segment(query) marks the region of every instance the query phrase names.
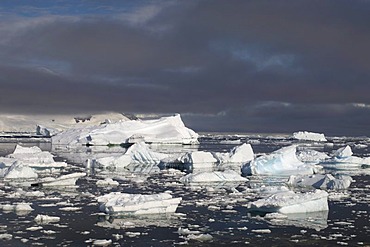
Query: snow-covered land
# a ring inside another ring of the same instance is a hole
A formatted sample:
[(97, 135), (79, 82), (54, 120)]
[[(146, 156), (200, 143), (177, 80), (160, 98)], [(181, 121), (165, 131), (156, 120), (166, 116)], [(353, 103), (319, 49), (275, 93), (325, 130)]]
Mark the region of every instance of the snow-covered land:
[(328, 203), (328, 192), (321, 190), (315, 190), (314, 192), (296, 193), (292, 191), (277, 193), (250, 203), (247, 205), (248, 209), (252, 211), (273, 212), (278, 212), (283, 214), (298, 213), (303, 213), (319, 211), (325, 211), (329, 210)]
[(350, 185), (353, 180), (350, 176), (346, 176), (342, 175), (335, 177), (333, 175), (329, 174), (315, 174), (313, 175), (294, 175), (290, 176), (287, 182), (290, 185), (298, 187), (313, 187), (318, 189), (331, 190), (338, 190), (347, 189)]
[(316, 173), (318, 167), (314, 165), (310, 164), (305, 164), (298, 159), (296, 153), (296, 145), (290, 145), (292, 146), (285, 147), (275, 151), (269, 154), (261, 156), (253, 160), (249, 163), (244, 165), (242, 168), (242, 173), (245, 175), (252, 175), (256, 174), (263, 175), (282, 175), (305, 174), (312, 174)]
[(122, 155), (118, 156), (112, 156), (95, 159), (90, 162), (92, 167), (108, 169), (120, 169), (125, 168), (131, 164), (151, 165), (155, 166), (159, 164), (161, 160), (169, 156), (166, 154), (160, 153), (150, 150), (149, 146), (143, 142), (138, 142), (129, 147), (126, 152)]
[(327, 141), (327, 140), (324, 134), (320, 133), (317, 133), (305, 131), (300, 131), (298, 132), (294, 132), (293, 134), (293, 138), (300, 140), (311, 141), (323, 142)]
[(102, 123), (122, 121), (128, 120), (127, 117), (119, 113), (101, 113), (103, 114), (86, 115), (82, 116), (72, 115), (18, 115), (0, 114), (0, 132), (17, 132), (30, 133), (42, 135), (47, 136), (53, 135), (63, 130), (85, 126), (98, 125)]
[(341, 148), (335, 151), (333, 155), (329, 158), (325, 160), (320, 163), (323, 167), (333, 169), (357, 169), (364, 165), (370, 166), (370, 157), (364, 158), (353, 156), (353, 153), (350, 146), (346, 146)]
[(108, 123), (96, 126), (92, 126), (83, 128), (73, 128), (62, 132), (53, 137), (52, 140), (53, 145), (107, 145), (127, 143), (134, 143), (142, 141), (148, 143), (177, 144), (194, 144), (198, 143), (198, 134), (184, 125), (179, 114), (173, 116), (152, 120), (137, 120), (119, 121), (115, 123)]
[(174, 198), (168, 193), (163, 193), (146, 195), (140, 194), (132, 194), (117, 192), (111, 192), (111, 193), (98, 197), (97, 199), (100, 205), (99, 207), (101, 211), (111, 214), (125, 214), (132, 215), (155, 214), (159, 214), (174, 213), (182, 199), (183, 198)]
[(42, 151), (39, 147), (35, 146), (31, 147), (24, 147), (17, 145), (13, 153), (8, 155), (5, 157), (0, 157), (0, 166), (10, 166), (17, 161), (22, 163), (32, 168), (62, 168), (68, 165), (64, 162), (54, 162), (54, 156), (50, 153), (46, 151)]

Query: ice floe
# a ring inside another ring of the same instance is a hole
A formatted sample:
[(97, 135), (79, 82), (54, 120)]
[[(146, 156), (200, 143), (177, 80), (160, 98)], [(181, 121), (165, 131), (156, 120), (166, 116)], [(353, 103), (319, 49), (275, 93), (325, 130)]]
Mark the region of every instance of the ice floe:
[(298, 159), (296, 153), (296, 145), (290, 145), (292, 146), (284, 147), (269, 154), (258, 157), (249, 163), (245, 164), (242, 168), (242, 173), (246, 175), (252, 175), (256, 174), (263, 175), (281, 175), (304, 174), (313, 174), (317, 172), (318, 166), (309, 164), (305, 164)]
[(294, 132), (293, 134), (293, 138), (300, 140), (313, 141), (324, 142), (328, 141), (327, 140), (324, 134), (320, 133), (317, 133), (305, 131), (300, 131), (298, 132)]
[(347, 189), (350, 185), (353, 180), (350, 176), (338, 175), (340, 176), (334, 177), (333, 175), (329, 174), (316, 174), (312, 175), (294, 175), (290, 176), (288, 182), (287, 180), (287, 184), (298, 187), (313, 187), (318, 189), (331, 190), (338, 190)]
[(46, 224), (58, 222), (60, 221), (60, 217), (54, 216), (52, 216), (39, 214), (35, 217), (34, 221), (38, 224)]
[(305, 148), (305, 149), (297, 151), (297, 153), (296, 154), (298, 159), (304, 163), (317, 164), (329, 158), (329, 157), (326, 153), (317, 151), (312, 149), (309, 149)]
[(56, 186), (65, 187), (72, 187), (76, 186), (76, 181), (80, 178), (86, 176), (86, 173), (82, 172), (77, 172), (75, 173), (74, 173), (63, 175), (56, 177), (47, 177), (39, 179), (38, 181), (33, 184), (36, 185), (40, 185), (44, 187), (52, 187)]
[(148, 143), (179, 144), (194, 144), (198, 143), (198, 134), (184, 125), (179, 114), (173, 116), (152, 120), (135, 120), (121, 121), (114, 123), (109, 123), (97, 126), (70, 129), (62, 132), (52, 138), (52, 142), (55, 146), (59, 144), (70, 145), (86, 144), (89, 145), (106, 145), (128, 143), (135, 143), (141, 141)]
[(155, 214), (174, 213), (182, 199), (183, 198), (174, 198), (168, 193), (163, 193), (146, 195), (142, 194), (132, 194), (117, 192), (111, 192), (111, 193), (98, 197), (97, 199), (100, 205), (99, 207), (101, 211), (111, 214), (125, 214), (132, 215)]
[(9, 167), (7, 167), (0, 169), (0, 177), (4, 177), (4, 179), (34, 179), (38, 178), (38, 174), (30, 167), (18, 161), (16, 161)]
[(250, 203), (246, 207), (251, 211), (272, 212), (277, 212), (285, 214), (296, 213), (303, 213), (319, 211), (325, 211), (329, 210), (328, 203), (328, 192), (321, 190), (316, 190), (313, 192), (297, 193), (290, 191), (273, 194), (269, 196)]
[(243, 177), (238, 173), (232, 170), (225, 170), (227, 171), (202, 172), (189, 174), (180, 178), (180, 181), (185, 184), (196, 183), (203, 183), (222, 182), (243, 182), (247, 181), (247, 179)]

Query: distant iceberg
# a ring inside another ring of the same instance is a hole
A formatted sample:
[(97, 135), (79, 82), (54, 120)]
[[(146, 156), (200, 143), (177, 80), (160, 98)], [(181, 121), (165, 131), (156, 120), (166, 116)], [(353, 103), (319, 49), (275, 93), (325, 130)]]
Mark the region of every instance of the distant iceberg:
[(322, 142), (326, 142), (327, 140), (324, 134), (320, 133), (317, 133), (305, 131), (300, 131), (298, 132), (294, 132), (293, 134), (293, 138), (300, 140), (313, 141)]
[(288, 185), (296, 186), (297, 187), (313, 187), (318, 189), (331, 190), (340, 190), (347, 189), (350, 185), (353, 180), (350, 176), (345, 176), (343, 175), (335, 177), (333, 175), (329, 174), (317, 174), (313, 175), (294, 175), (290, 176), (287, 182)]
[(163, 193), (146, 195), (140, 194), (132, 194), (117, 192), (111, 192), (111, 193), (98, 197), (97, 199), (100, 205), (100, 210), (106, 213), (113, 214), (137, 215), (154, 214), (159, 214), (174, 213), (182, 199), (180, 198), (174, 198), (168, 193)]
[(314, 165), (309, 164), (305, 164), (298, 159), (296, 155), (296, 145), (290, 145), (292, 146), (285, 147), (266, 155), (261, 156), (244, 165), (242, 168), (242, 173), (245, 175), (253, 175), (257, 174), (262, 175), (282, 175), (305, 174), (313, 174), (317, 172), (318, 167)]
[(300, 213), (304, 213), (320, 211), (325, 211), (329, 210), (328, 203), (328, 192), (321, 190), (315, 190), (314, 192), (296, 193), (292, 191), (277, 193), (250, 203), (247, 206), (248, 210), (252, 211), (271, 212), (278, 212), (283, 214)]
[(117, 145), (125, 143), (134, 143), (139, 142), (169, 144), (198, 144), (198, 134), (184, 125), (179, 114), (173, 116), (152, 120), (136, 120), (120, 121), (113, 123), (108, 123), (97, 126), (91, 126), (83, 128), (75, 128), (64, 131), (52, 137), (52, 144), (57, 145)]

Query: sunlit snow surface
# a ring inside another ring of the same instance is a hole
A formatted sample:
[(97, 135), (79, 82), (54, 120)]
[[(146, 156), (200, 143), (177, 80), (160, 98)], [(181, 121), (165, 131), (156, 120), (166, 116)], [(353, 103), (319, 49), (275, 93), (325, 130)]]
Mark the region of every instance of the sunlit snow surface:
[[(18, 185), (9, 185), (7, 181), (0, 180), (0, 246), (136, 246), (215, 246), (224, 245), (241, 246), (247, 244), (258, 246), (266, 244), (277, 246), (308, 245), (320, 246), (343, 245), (355, 246), (369, 245), (370, 221), (369, 217), (370, 187), (369, 175), (370, 171), (366, 166), (353, 167), (349, 170), (330, 167), (326, 172), (335, 175), (350, 175), (353, 180), (348, 189), (328, 190), (329, 210), (309, 213), (285, 214), (280, 212), (266, 213), (250, 212), (245, 205), (266, 198), (275, 193), (291, 189), (298, 193), (314, 190), (307, 187), (287, 187), (287, 176), (271, 176), (253, 175), (235, 183), (222, 181), (191, 184), (183, 183), (179, 180), (189, 173), (168, 167), (164, 170), (153, 169), (153, 165), (134, 164), (127, 169), (86, 169), (86, 161), (105, 157), (122, 155), (126, 149), (119, 147), (83, 147), (72, 149), (59, 146), (55, 148), (39, 143), (43, 150), (52, 152), (57, 162), (65, 161), (68, 165), (61, 173), (40, 175), (42, 177), (57, 177), (62, 175), (87, 172), (87, 176), (80, 177), (74, 187), (48, 187), (36, 186), (23, 188)], [(154, 152), (169, 154), (173, 157), (180, 157), (186, 153), (197, 151), (228, 153), (232, 148), (243, 143), (251, 143), (254, 153), (259, 157), (296, 143), (300, 161), (311, 163), (316, 160), (306, 150), (314, 150), (332, 157), (334, 151), (347, 145), (351, 147), (354, 157), (365, 158), (370, 154), (370, 140), (363, 138), (328, 138), (327, 142), (310, 142), (296, 140), (288, 136), (264, 135), (205, 135), (199, 139), (200, 144), (191, 146), (171, 145), (149, 146)], [(174, 198), (183, 198), (174, 214), (157, 214), (145, 216), (119, 216), (100, 212), (97, 198), (112, 192), (149, 195), (163, 193), (168, 193)], [(222, 171), (231, 170), (240, 172), (241, 164), (224, 164), (216, 168)], [(15, 144), (0, 144), (0, 154), (4, 156), (13, 152)], [(212, 173), (218, 177), (222, 173)], [(317, 162), (323, 160), (318, 157)], [(213, 171), (199, 171), (204, 173)]]

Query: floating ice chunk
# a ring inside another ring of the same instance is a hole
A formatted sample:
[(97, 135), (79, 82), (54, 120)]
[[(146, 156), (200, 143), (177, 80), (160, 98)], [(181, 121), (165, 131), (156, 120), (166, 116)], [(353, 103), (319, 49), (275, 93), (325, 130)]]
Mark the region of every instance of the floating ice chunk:
[(347, 189), (350, 185), (353, 180), (350, 176), (344, 176), (344, 175), (336, 177), (330, 174), (317, 174), (313, 175), (292, 175), (287, 182), (290, 186), (291, 185), (299, 187), (307, 187), (311, 186), (318, 189), (321, 189), (328, 190), (326, 189), (335, 190)]
[(107, 246), (111, 244), (112, 244), (112, 240), (108, 239), (110, 240), (106, 239), (102, 239), (100, 240), (94, 240), (93, 242), (93, 246)]
[(52, 143), (57, 144), (74, 145), (79, 144), (102, 145), (128, 143), (133, 143), (138, 141), (143, 141), (149, 143), (187, 144), (194, 144), (198, 143), (198, 134), (193, 131), (193, 130), (186, 128), (179, 114), (169, 117), (163, 117), (159, 119), (151, 120), (133, 120), (123, 121), (85, 128), (73, 129), (65, 131), (57, 135), (52, 138)]
[(45, 187), (62, 186), (63, 187), (71, 187), (76, 186), (76, 181), (80, 178), (86, 176), (86, 173), (83, 173), (79, 172), (77, 173), (73, 173), (65, 175), (61, 175), (61, 176), (55, 178), (53, 177), (48, 177), (40, 179), (36, 184), (39, 185), (41, 185)]
[[(36, 179), (38, 176), (36, 172), (30, 167), (29, 166), (17, 161), (15, 162), (8, 168), (3, 168), (3, 175), (5, 179)], [(2, 173), (1, 171), (0, 174)]]
[(116, 192), (112, 192), (106, 195), (98, 197), (98, 201), (100, 205), (100, 210), (107, 213), (113, 213), (135, 215), (149, 214), (153, 214), (174, 213), (176, 210), (178, 205), (181, 201), (181, 198), (173, 198), (170, 194), (166, 193), (153, 194), (149, 195), (135, 194), (131, 194)]
[(244, 144), (235, 147), (228, 153), (214, 153), (217, 158), (219, 163), (245, 163), (254, 159), (254, 153), (251, 145), (249, 144), (244, 143)]
[(305, 164), (299, 160), (296, 155), (296, 145), (292, 145), (287, 147), (282, 148), (267, 155), (261, 156), (253, 160), (249, 164), (245, 164), (242, 168), (242, 173), (246, 175), (258, 174), (263, 175), (280, 175), (303, 174), (312, 174), (316, 172), (317, 167), (309, 164)]
[(326, 168), (337, 169), (356, 169), (361, 168), (361, 166), (365, 165), (369, 166), (370, 164), (370, 159), (369, 157), (365, 158), (355, 157), (357, 156), (352, 156), (353, 153), (349, 145), (345, 146), (347, 147), (343, 147), (335, 151), (332, 157), (327, 159), (319, 164)]
[(211, 241), (213, 239), (212, 235), (208, 234), (189, 234), (188, 236), (187, 234), (187, 239), (192, 240), (194, 240), (202, 242), (207, 241)]
[(14, 235), (6, 233), (2, 233), (1, 235), (0, 233), (0, 240), (10, 240), (14, 237), (12, 236)]
[(9, 204), (0, 205), (0, 208), (2, 208), (2, 210), (7, 211), (23, 212), (28, 211), (32, 211), (33, 209), (30, 205), (29, 203), (18, 203), (13, 205)]
[(41, 224), (45, 224), (58, 222), (60, 221), (60, 217), (55, 216), (51, 216), (39, 214), (34, 218), (36, 219), (34, 219), (36, 223)]
[(315, 190), (314, 192), (298, 193), (291, 191), (279, 193), (271, 195), (266, 198), (260, 199), (247, 205), (248, 209), (252, 211), (273, 212), (277, 212), (285, 214), (296, 213), (303, 213), (319, 211), (328, 211), (328, 192), (321, 190)]
[(240, 174), (232, 170), (228, 170), (223, 172), (219, 171), (209, 172), (202, 172), (193, 174), (189, 174), (185, 176), (180, 178), (181, 182), (186, 184), (193, 183), (200, 183), (221, 182), (243, 182), (248, 180), (245, 178), (240, 176)]
[(327, 141), (324, 134), (320, 133), (309, 132), (305, 131), (301, 131), (297, 132), (294, 132), (293, 135), (294, 138), (300, 140), (314, 141), (323, 142)]
[(218, 160), (215, 158), (211, 152), (201, 151), (197, 151), (193, 152), (187, 153), (180, 158), (179, 161), (185, 164), (195, 164), (199, 163), (204, 164), (213, 164), (217, 163)]
[(120, 156), (112, 157), (106, 157), (97, 159), (92, 161), (93, 166), (97, 167), (110, 168), (124, 168), (131, 164), (149, 164), (158, 165), (162, 159), (163, 159), (169, 156), (166, 154), (155, 152), (150, 149), (146, 143), (140, 142), (141, 143), (136, 143), (131, 146), (127, 149), (126, 153)]
[(120, 183), (116, 181), (111, 178), (106, 178), (103, 180), (98, 180), (96, 183), (97, 186), (118, 186), (119, 184)]

